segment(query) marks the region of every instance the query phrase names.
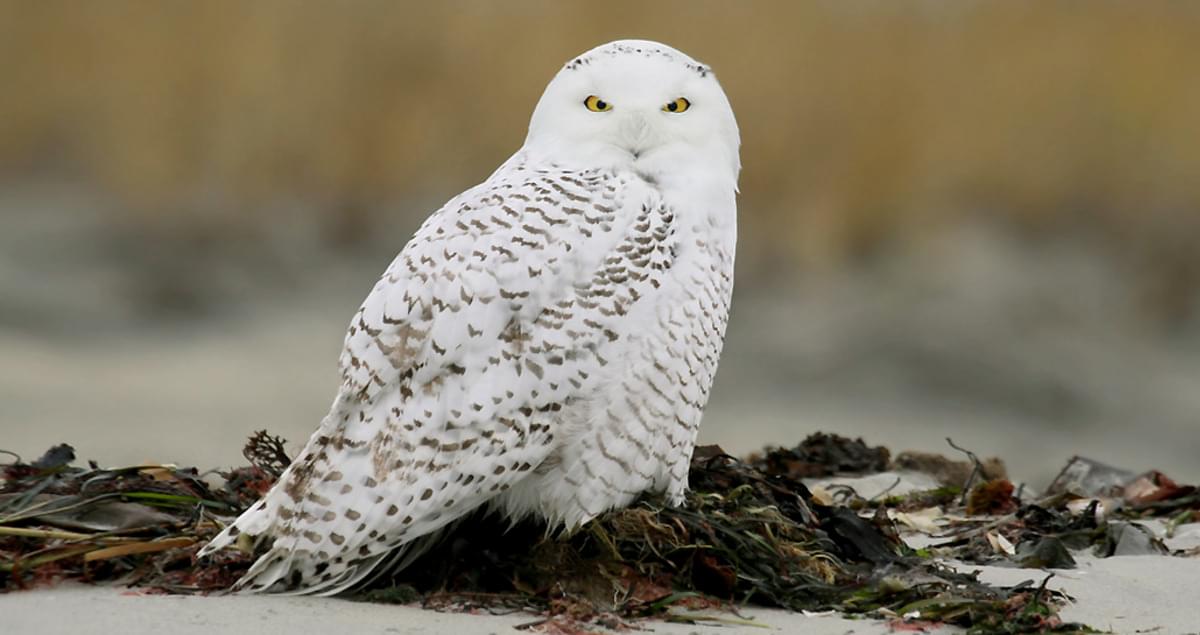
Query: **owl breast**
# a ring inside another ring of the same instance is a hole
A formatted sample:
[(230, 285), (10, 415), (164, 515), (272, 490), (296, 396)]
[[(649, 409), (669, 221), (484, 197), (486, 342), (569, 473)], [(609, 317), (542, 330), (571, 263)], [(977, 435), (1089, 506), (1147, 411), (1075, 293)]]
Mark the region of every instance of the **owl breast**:
[(682, 504), (693, 447), (722, 349), (732, 292), (735, 237), (727, 216), (705, 214), (686, 208), (688, 197), (673, 197), (656, 189), (641, 207), (625, 238), (603, 262), (589, 291), (601, 297), (624, 294), (630, 301), (624, 305), (621, 327), (608, 334), (618, 352), (608, 355), (592, 394), (571, 402), (547, 424), (559, 431), (555, 451), (533, 474), (494, 503), (510, 516), (537, 515), (570, 528), (581, 524), (607, 510), (627, 505), (644, 492), (662, 492), (674, 504)]

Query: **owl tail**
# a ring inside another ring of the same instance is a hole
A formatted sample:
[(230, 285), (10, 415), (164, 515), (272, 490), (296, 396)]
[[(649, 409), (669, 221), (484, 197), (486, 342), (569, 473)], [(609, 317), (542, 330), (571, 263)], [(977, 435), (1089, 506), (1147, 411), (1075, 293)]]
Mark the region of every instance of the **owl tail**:
[[(406, 568), (438, 542), (445, 530), (439, 530), (375, 555), (349, 562), (316, 558), (295, 548), (295, 541), (278, 538), (273, 540), (272, 545), (231, 588), (236, 593), (267, 593), (285, 595), (333, 596), (366, 585), (385, 575), (398, 572)], [(268, 516), (264, 508), (247, 511), (197, 553), (201, 558), (239, 542), (239, 537), (256, 535), (242, 527), (259, 527)], [(254, 542), (260, 541), (265, 537), (260, 534)]]
[(401, 506), (384, 502), (414, 499), (404, 480), (379, 479), (364, 444), (348, 440), (329, 422), (338, 418), (330, 416), (268, 493), (242, 514), (197, 553), (202, 557), (231, 546), (262, 554), (232, 589), (237, 592), (330, 595), (341, 593), (360, 585), (373, 573), (392, 571), (407, 566), (433, 544), (442, 528), (470, 510), (444, 507), (423, 512), (414, 505)]

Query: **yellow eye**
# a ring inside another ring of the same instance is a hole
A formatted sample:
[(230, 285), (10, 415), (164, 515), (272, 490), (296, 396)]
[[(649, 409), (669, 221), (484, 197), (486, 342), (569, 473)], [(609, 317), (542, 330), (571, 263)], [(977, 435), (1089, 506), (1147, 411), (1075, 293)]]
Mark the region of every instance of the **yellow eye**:
[(685, 98), (681, 97), (670, 102), (663, 106), (662, 110), (666, 112), (677, 113), (681, 113), (689, 109), (690, 105), (690, 101)]
[(595, 112), (605, 112), (611, 110), (612, 106), (608, 103), (593, 95), (590, 95), (583, 101), (588, 110)]

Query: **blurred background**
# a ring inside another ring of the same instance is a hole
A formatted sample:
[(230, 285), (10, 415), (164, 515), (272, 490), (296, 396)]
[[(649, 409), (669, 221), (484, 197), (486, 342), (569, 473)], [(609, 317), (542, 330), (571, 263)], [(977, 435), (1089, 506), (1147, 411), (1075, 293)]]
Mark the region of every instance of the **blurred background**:
[(713, 66), (732, 101), (743, 135), (737, 289), (725, 354), (701, 437), (735, 452), (794, 442), (819, 429), (902, 448), (950, 451), (943, 438), (1007, 460), (1014, 476), (1042, 485), (1075, 453), (1133, 469), (1160, 468), (1179, 479), (1200, 480), (1200, 4), (1185, 2), (926, 1), (922, 2), (465, 2), (132, 1), (0, 0), (0, 446), (32, 459), (52, 443), (72, 442), (82, 457), (110, 464), (148, 460), (212, 466), (237, 464), (244, 436), (263, 427), (301, 445), (326, 411), (337, 385), (335, 361), (349, 316), (421, 220), (451, 196), (482, 180), (522, 143), (529, 115), (545, 84), (565, 61), (594, 45), (626, 36), (662, 40)]

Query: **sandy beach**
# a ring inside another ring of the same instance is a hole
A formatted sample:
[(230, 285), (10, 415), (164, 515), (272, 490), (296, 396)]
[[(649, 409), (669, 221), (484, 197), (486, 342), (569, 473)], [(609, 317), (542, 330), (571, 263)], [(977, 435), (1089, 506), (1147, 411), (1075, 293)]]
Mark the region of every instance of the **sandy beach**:
[[(6, 632), (146, 635), (163, 632), (182, 635), (329, 633), (338, 632), (414, 635), (440, 633), (476, 635), (523, 632), (516, 627), (539, 621), (539, 616), (522, 613), (499, 615), (444, 613), (408, 606), (366, 604), (337, 599), (249, 596), (204, 597), (148, 595), (131, 589), (73, 586), (0, 595), (0, 613)], [(1062, 610), (1062, 618), (1119, 634), (1154, 633), (1161, 635), (1200, 634), (1200, 594), (1195, 585), (1200, 578), (1200, 559), (1157, 556), (1126, 556), (1103, 559), (1082, 559), (1077, 569), (1057, 571), (1048, 588), (1060, 589), (1075, 599)], [(695, 625), (651, 622), (640, 625), (652, 632), (666, 634), (779, 632), (812, 635), (881, 635), (894, 632), (886, 622), (826, 615), (805, 615), (766, 609), (746, 609), (738, 614), (757, 623), (754, 627), (702, 620)], [(998, 584), (1013, 584), (1026, 580), (1040, 581), (1047, 574), (1040, 570), (966, 566), (967, 571), (979, 569), (983, 580)], [(1194, 525), (1180, 533), (1200, 544), (1200, 525)], [(960, 633), (961, 629), (942, 627), (922, 632), (940, 634)]]
[[(98, 587), (68, 584), (0, 595), (0, 620), (5, 632), (148, 635), (166, 631), (178, 635), (212, 635), (255, 632), (259, 635), (279, 635), (302, 632), (392, 633), (402, 635), (441, 633), (472, 635), (527, 632), (544, 617), (524, 612), (447, 612), (423, 609), (415, 605), (385, 605), (330, 598), (248, 595), (172, 596), (113, 586)], [(943, 561), (962, 572), (977, 572), (980, 581), (1000, 586), (1040, 583), (1051, 575), (1046, 588), (1064, 592), (1071, 600), (1060, 610), (1060, 618), (1116, 634), (1154, 633), (1162, 635), (1200, 634), (1200, 556), (1120, 555), (1100, 559), (1087, 550), (1073, 552), (1077, 563), (1073, 569), (1045, 570)], [(658, 621), (638, 622), (638, 626), (654, 633), (677, 634), (782, 632), (812, 635), (880, 635), (896, 632), (896, 624), (877, 619), (852, 619), (829, 612), (805, 614), (758, 607), (746, 607), (736, 612), (706, 611), (693, 624)], [(899, 493), (922, 490), (931, 485), (922, 474), (889, 472), (858, 478), (836, 478), (813, 481), (814, 486), (849, 485), (870, 497), (886, 490)], [(1169, 532), (1163, 520), (1138, 521), (1172, 553), (1197, 553), (1200, 548), (1200, 523), (1181, 524)], [(912, 548), (926, 547), (946, 540), (941, 536), (905, 528), (904, 539)], [(957, 627), (928, 625), (909, 615), (921, 632), (944, 635), (965, 632)], [(686, 610), (674, 609), (673, 614), (687, 615)]]

